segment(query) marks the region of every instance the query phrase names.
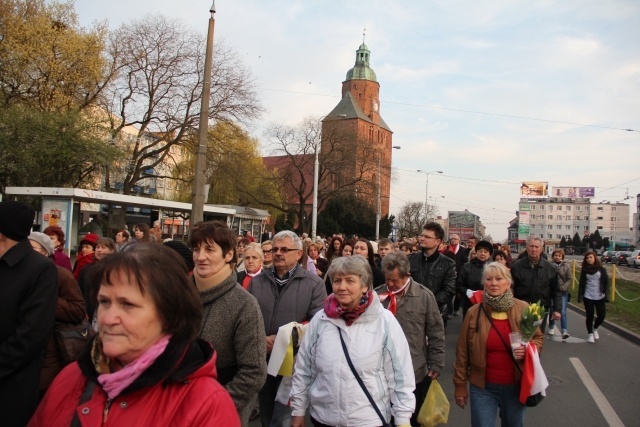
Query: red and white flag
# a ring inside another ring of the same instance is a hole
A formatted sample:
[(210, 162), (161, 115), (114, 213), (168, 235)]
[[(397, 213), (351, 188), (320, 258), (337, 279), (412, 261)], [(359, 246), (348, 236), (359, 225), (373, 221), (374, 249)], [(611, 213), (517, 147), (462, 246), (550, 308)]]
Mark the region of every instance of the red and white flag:
[(540, 362), (538, 351), (534, 343), (529, 342), (527, 346), (524, 363), (524, 368), (522, 374), (520, 395), (519, 399), (524, 405), (528, 397), (535, 394), (540, 393), (544, 396), (547, 396), (545, 391), (549, 384), (544, 371)]

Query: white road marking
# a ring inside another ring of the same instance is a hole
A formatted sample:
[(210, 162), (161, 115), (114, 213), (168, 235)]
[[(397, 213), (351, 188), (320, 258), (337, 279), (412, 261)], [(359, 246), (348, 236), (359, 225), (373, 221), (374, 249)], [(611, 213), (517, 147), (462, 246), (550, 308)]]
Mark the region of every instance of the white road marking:
[(610, 427), (624, 427), (623, 423), (596, 384), (582, 363), (579, 358), (571, 358), (569, 359), (583, 383), (591, 395)]

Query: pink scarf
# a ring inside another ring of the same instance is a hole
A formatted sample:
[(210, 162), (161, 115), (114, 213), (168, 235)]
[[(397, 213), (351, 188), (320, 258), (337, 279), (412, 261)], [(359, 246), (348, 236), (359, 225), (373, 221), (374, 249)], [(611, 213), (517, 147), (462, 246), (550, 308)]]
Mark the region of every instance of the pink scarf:
[(97, 377), (98, 381), (110, 399), (116, 398), (121, 392), (135, 381), (165, 350), (170, 340), (170, 336), (166, 335), (148, 349), (134, 361), (116, 372), (102, 374)]
[(324, 310), (328, 317), (333, 318), (343, 318), (347, 326), (349, 326), (360, 317), (370, 305), (374, 297), (374, 292), (370, 291), (366, 291), (362, 296), (357, 305), (351, 309), (344, 309), (335, 298), (335, 294), (331, 294), (325, 299), (324, 306)]

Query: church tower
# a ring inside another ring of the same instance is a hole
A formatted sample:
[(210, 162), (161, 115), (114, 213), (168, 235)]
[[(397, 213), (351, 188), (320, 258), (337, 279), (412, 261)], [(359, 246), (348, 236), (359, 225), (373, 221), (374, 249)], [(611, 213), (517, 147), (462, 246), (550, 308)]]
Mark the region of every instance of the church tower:
[(356, 52), (355, 66), (346, 73), (346, 79), (342, 84), (342, 99), (337, 105), (322, 121), (322, 154), (329, 155), (330, 151), (336, 150), (336, 144), (342, 145), (340, 150), (348, 160), (348, 166), (341, 171), (333, 171), (330, 178), (323, 181), (321, 188), (328, 190), (333, 189), (337, 192), (352, 194), (356, 197), (364, 199), (375, 211), (377, 207), (378, 191), (380, 191), (381, 217), (388, 215), (391, 176), (392, 132), (381, 116), (381, 108), (379, 95), (380, 87), (374, 71), (370, 66), (370, 50), (363, 42)]

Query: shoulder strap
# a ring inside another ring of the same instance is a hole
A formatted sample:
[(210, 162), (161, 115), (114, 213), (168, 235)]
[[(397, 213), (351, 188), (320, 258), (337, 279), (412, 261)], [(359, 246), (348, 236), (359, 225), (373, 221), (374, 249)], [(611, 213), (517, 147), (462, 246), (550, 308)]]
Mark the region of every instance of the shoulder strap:
[(357, 373), (353, 365), (351, 360), (343, 338), (341, 333), (341, 329), (337, 326), (336, 326), (339, 332), (342, 348), (346, 358), (348, 364), (355, 378), (365, 394), (367, 398), (381, 420), (384, 426), (388, 425), (386, 421), (372, 397), (360, 377)]
[[(78, 403), (78, 405), (88, 402), (91, 398), (95, 387), (95, 383), (89, 379), (88, 379), (84, 390)], [(82, 427), (76, 411), (75, 413), (70, 427)]]
[(513, 354), (513, 350), (511, 348), (506, 342), (495, 326), (491, 317), (486, 310), (482, 302), (480, 305), (486, 316), (491, 324), (491, 326), (495, 329), (498, 336), (505, 347), (513, 362), (515, 366), (522, 375), (522, 371), (517, 362)]

